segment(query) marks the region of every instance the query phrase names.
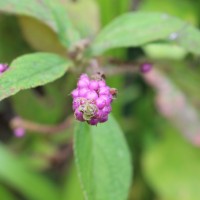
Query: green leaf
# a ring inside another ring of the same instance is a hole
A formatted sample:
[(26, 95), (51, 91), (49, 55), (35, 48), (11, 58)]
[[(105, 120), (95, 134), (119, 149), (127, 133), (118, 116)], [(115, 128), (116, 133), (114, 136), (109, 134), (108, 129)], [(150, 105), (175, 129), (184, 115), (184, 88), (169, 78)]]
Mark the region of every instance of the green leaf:
[(78, 177), (77, 170), (73, 159), (73, 162), (70, 167), (69, 171), (67, 171), (66, 176), (66, 180), (63, 187), (63, 191), (62, 200), (84, 200), (84, 199), (80, 184)]
[(140, 5), (140, 11), (153, 12), (162, 12), (167, 13), (173, 16), (175, 16), (192, 23), (198, 25), (198, 6), (196, 2), (193, 2), (189, 0), (175, 0), (177, 1), (171, 0), (164, 1), (156, 0), (143, 0)]
[(20, 160), (15, 157), (1, 144), (0, 147), (0, 180), (7, 183), (9, 185), (13, 187), (19, 191), (29, 199), (38, 200), (55, 200), (59, 199), (58, 196), (58, 192), (56, 188), (51, 182), (40, 175), (33, 172), (26, 167)]
[[(80, 33), (82, 37), (85, 37), (92, 36), (98, 32), (100, 27), (100, 22), (99, 17), (100, 19), (99, 12), (99, 8), (97, 3), (96, 0), (83, 0), (74, 2), (74, 1), (69, 0), (65, 0), (65, 2), (63, 2), (63, 4), (68, 12), (68, 14), (73, 23), (77, 30), (79, 30)], [(85, 12), (85, 8), (87, 8), (87, 12)]]
[(38, 20), (34, 18), (25, 16), (19, 16), (18, 19), (21, 29), (22, 32), (24, 37), (31, 47), (38, 51), (54, 53), (64, 56), (66, 55), (66, 49), (61, 43), (57, 35), (50, 27)]
[(5, 1), (0, 1), (0, 11), (13, 14), (22, 15), (33, 17), (41, 21), (49, 26), (57, 33), (62, 44), (66, 47), (70, 47), (80, 39), (78, 32), (74, 29), (67, 15), (66, 9), (63, 6), (61, 2), (52, 0), (29, 1), (27, 0), (20, 0), (20, 2), (17, 0), (3, 0)]
[[(99, 5), (101, 21), (102, 28), (103, 27), (109, 23), (116, 17), (128, 11), (130, 7), (131, 3), (131, 0), (125, 0), (127, 1), (121, 0), (109, 0), (111, 1), (105, 0), (97, 0), (97, 1)], [(117, 49), (110, 51), (105, 55), (109, 57), (114, 57), (120, 59), (126, 59), (126, 53), (125, 49)], [(115, 6), (112, 5), (114, 4)]]
[[(0, 39), (1, 37), (0, 46), (0, 62), (3, 63), (7, 63), (11, 61), (15, 58), (30, 51), (29, 47), (28, 46), (25, 42), (21, 34), (19, 25), (18, 25), (16, 17), (12, 16), (0, 15)], [(8, 33), (9, 31), (9, 35)]]
[(16, 200), (15, 196), (10, 192), (12, 191), (10, 191), (5, 187), (2, 185), (0, 185), (0, 195), (1, 199), (10, 200)]
[(85, 197), (85, 199), (92, 200), (126, 200), (128, 195), (130, 185), (132, 177), (132, 171), (131, 166), (130, 155), (122, 132), (116, 121), (111, 116), (107, 122), (103, 124), (96, 126), (91, 126), (85, 123), (78, 123), (75, 133), (75, 146), (74, 144), (76, 163), (77, 167)]
[(160, 40), (172, 41), (178, 44), (183, 47), (190, 52), (196, 54), (200, 54), (200, 32), (196, 28), (181, 20), (175, 17), (170, 16), (166, 14), (158, 13), (135, 12), (122, 15), (112, 22), (106, 27), (101, 31), (95, 40), (93, 45), (91, 49), (94, 56), (101, 54), (107, 50), (112, 48), (129, 47), (133, 47), (143, 45), (146, 43), (152, 42)]
[(63, 58), (54, 54), (46, 53), (35, 53), (33, 54), (29, 54), (18, 58), (11, 63), (10, 69), (0, 76), (0, 100), (15, 94), (19, 91), (21, 90), (43, 85), (49, 82), (51, 82), (60, 77), (64, 74), (69, 67), (70, 67), (71, 63)]
[(156, 192), (160, 196), (164, 199), (177, 200), (179, 199), (184, 200), (200, 200), (200, 185), (198, 184), (200, 179), (200, 175), (199, 171), (200, 165), (200, 153), (199, 148), (196, 148), (187, 142), (179, 135), (180, 133), (169, 125), (166, 126), (166, 122), (162, 123), (161, 128), (159, 132), (162, 133), (162, 139), (158, 142), (153, 144), (146, 148), (145, 152), (143, 156), (143, 170), (146, 178), (152, 187)]
[(150, 44), (144, 45), (143, 50), (144, 50), (146, 55), (151, 59), (155, 60), (156, 59), (168, 59), (179, 60), (183, 60), (186, 55), (187, 55), (187, 51), (179, 46), (175, 45), (177, 44), (158, 43), (153, 43), (155, 44)]

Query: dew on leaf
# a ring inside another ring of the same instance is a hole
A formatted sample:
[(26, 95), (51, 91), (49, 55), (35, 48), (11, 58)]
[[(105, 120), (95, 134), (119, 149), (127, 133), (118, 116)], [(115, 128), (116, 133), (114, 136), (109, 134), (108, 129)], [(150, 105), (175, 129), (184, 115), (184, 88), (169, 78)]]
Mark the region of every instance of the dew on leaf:
[(176, 40), (179, 36), (179, 34), (175, 32), (173, 33), (172, 33), (169, 35), (169, 39), (172, 40)]

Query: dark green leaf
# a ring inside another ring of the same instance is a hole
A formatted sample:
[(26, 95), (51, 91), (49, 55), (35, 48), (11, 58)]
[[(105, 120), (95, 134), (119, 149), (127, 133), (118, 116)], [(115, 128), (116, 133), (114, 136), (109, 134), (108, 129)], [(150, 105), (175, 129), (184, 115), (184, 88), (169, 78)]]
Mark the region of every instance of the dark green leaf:
[(10, 16), (0, 15), (0, 39), (1, 37), (0, 44), (0, 62), (3, 63), (3, 62), (7, 63), (11, 61), (15, 58), (30, 51), (30, 50), (22, 37), (19, 25), (18, 25), (16, 17), (12, 16)]
[(75, 132), (75, 153), (77, 169), (80, 176), (81, 181), (85, 197), (85, 199), (92, 200), (126, 200), (128, 195), (130, 185), (132, 177), (131, 163), (130, 158), (129, 152), (122, 132), (119, 127), (116, 121), (111, 116), (109, 121), (103, 124), (96, 126), (91, 126), (85, 123), (79, 123)]
[(62, 76), (70, 66), (71, 64), (70, 62), (61, 57), (54, 54), (46, 53), (37, 53), (33, 54), (29, 54), (18, 58), (12, 62), (10, 69), (6, 71), (3, 75), (0, 76), (0, 100), (1, 100), (16, 93), (21, 90), (43, 85), (47, 83), (55, 80)]

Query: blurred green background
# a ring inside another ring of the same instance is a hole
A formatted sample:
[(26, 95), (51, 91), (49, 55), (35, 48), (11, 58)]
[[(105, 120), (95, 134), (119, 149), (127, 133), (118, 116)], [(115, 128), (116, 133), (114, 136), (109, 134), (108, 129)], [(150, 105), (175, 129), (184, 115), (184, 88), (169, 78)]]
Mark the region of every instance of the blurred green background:
[[(125, 72), (107, 76), (108, 85), (117, 88), (119, 92), (117, 100), (113, 103), (113, 113), (125, 134), (132, 157), (134, 168), (134, 176), (128, 200), (200, 200), (200, 119), (199, 115), (200, 103), (199, 85), (200, 81), (199, 57), (191, 55), (186, 50), (171, 44), (159, 42), (136, 48), (118, 49), (107, 52), (102, 59), (115, 60), (121, 64), (132, 63), (138, 69), (138, 62), (150, 62), (153, 66), (152, 71), (147, 74)], [(27, 130), (23, 138), (16, 138), (10, 125), (10, 121), (15, 115), (36, 123), (51, 125), (60, 123), (68, 116), (72, 115), (70, 92), (75, 88), (78, 77), (76, 73), (70, 72), (59, 80), (41, 87), (34, 89), (22, 91), (0, 103), (0, 200), (83, 200), (82, 194), (74, 161), (72, 146), (73, 126), (57, 134), (46, 135)], [(92, 0), (60, 0), (72, 20), (83, 36), (93, 38), (98, 31), (116, 17), (126, 12), (144, 11), (149, 12), (162, 12), (178, 17), (198, 27), (200, 23), (200, 1), (196, 0)], [(30, 17), (9, 15), (0, 13), (0, 63), (9, 63), (18, 56), (27, 53), (38, 51), (54, 52), (62, 55), (66, 54), (65, 50), (58, 40), (54, 32), (37, 20)]]

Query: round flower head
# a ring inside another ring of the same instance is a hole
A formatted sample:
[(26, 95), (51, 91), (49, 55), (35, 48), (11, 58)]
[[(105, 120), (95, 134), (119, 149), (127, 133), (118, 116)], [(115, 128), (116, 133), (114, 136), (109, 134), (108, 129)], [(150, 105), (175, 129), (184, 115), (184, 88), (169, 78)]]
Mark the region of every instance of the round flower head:
[(104, 78), (100, 77), (98, 73), (97, 74), (92, 76), (94, 78), (90, 79), (87, 74), (82, 74), (79, 79), (77, 84), (77, 88), (73, 90), (71, 94), (73, 99), (73, 106), (74, 115), (77, 120), (82, 122), (86, 122), (91, 125), (96, 125), (99, 123), (103, 123), (107, 121), (108, 120), (108, 116), (112, 109), (111, 104), (116, 95), (113, 91), (118, 91), (114, 88), (111, 88), (107, 86), (105, 81)]

